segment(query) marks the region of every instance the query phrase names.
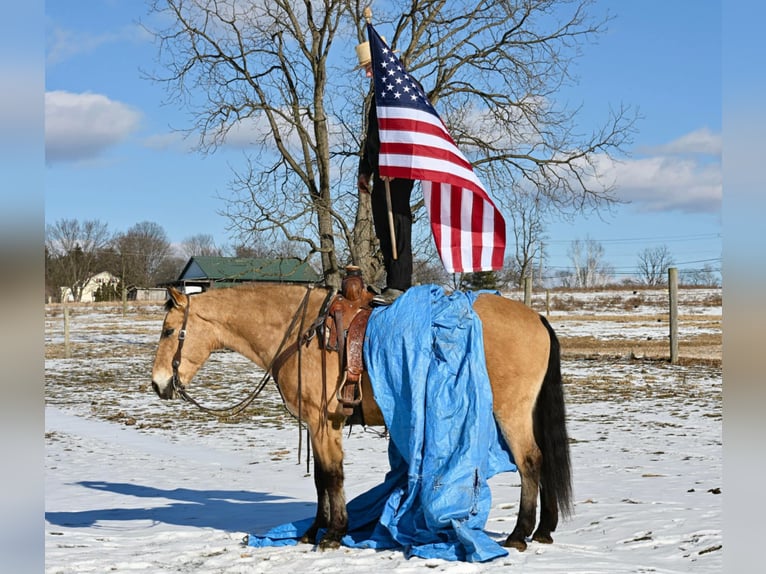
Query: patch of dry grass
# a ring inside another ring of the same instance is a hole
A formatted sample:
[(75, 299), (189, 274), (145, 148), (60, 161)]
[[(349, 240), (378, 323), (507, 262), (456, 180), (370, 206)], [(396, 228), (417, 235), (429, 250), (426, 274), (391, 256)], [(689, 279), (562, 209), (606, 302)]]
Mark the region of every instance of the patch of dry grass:
[[(596, 357), (601, 356), (605, 358), (610, 357), (660, 359), (669, 360), (670, 354), (669, 335), (659, 338), (652, 337), (606, 338), (589, 335), (581, 336), (559, 335), (563, 358)], [(678, 345), (679, 363), (701, 362), (707, 364), (722, 365), (722, 338), (721, 321), (720, 317), (696, 316), (684, 316), (678, 319), (684, 326), (684, 332), (679, 338)], [(577, 317), (577, 322), (601, 321), (608, 320), (619, 324), (640, 326), (656, 322), (667, 323), (667, 318), (662, 316), (640, 316), (623, 315), (619, 316)], [(575, 318), (557, 317), (557, 321), (564, 322)]]

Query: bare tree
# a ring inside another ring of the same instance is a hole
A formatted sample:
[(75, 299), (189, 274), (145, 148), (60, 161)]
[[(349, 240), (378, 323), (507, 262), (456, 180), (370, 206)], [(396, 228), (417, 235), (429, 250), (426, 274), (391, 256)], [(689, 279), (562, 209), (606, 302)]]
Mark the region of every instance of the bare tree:
[(565, 286), (584, 288), (606, 285), (613, 280), (614, 272), (613, 266), (604, 261), (604, 249), (600, 242), (586, 237), (585, 241), (577, 239), (573, 241), (568, 252), (573, 270), (565, 279)]
[(667, 276), (668, 268), (672, 267), (675, 263), (667, 244), (653, 248), (647, 248), (639, 253), (637, 267), (639, 280), (646, 285), (652, 286), (665, 285), (667, 282)]
[(107, 224), (98, 220), (88, 220), (81, 222), (76, 219), (63, 219), (46, 226), (45, 248), (46, 252), (46, 275), (49, 281), (56, 284), (56, 288), (67, 287), (74, 301), (80, 301), (83, 288), (89, 279), (101, 269), (97, 269), (101, 251), (107, 247), (111, 239)]
[(197, 256), (215, 256), (219, 257), (223, 255), (223, 250), (216, 246), (213, 236), (208, 234), (197, 234), (186, 238), (182, 242), (180, 248), (181, 254), (187, 259)]
[(441, 264), (433, 260), (421, 260), (419, 259), (414, 261), (414, 275), (415, 281), (419, 284), (434, 284), (444, 286), (449, 285), (450, 279), (449, 275)]
[(152, 286), (162, 282), (174, 279), (178, 271), (178, 262), (171, 258), (170, 243), (164, 230), (159, 224), (153, 222), (145, 221), (134, 225), (126, 232), (115, 239), (115, 243), (120, 254), (124, 271), (123, 277), (124, 284), (145, 287)]
[(701, 286), (720, 286), (720, 282), (718, 276), (718, 272), (710, 263), (706, 263), (702, 268), (688, 269), (681, 271), (682, 282), (684, 285)]
[[(506, 262), (506, 267), (503, 278), (505, 283), (513, 282), (516, 287), (521, 287), (525, 277), (534, 277), (534, 267), (544, 255), (543, 249), (544, 231), (544, 218), (548, 208), (547, 197), (538, 193), (528, 194), (520, 192), (511, 197), (507, 204), (509, 217), (510, 229), (514, 239), (514, 253)], [(542, 280), (542, 276), (537, 279)]]
[[(377, 274), (376, 249), (366, 198), (357, 201), (355, 172), (366, 108), (370, 101), (369, 83), (355, 70), (354, 45), (366, 38), (362, 16), (363, 4), (357, 0), (290, 1), (286, 0), (154, 0), (153, 11), (163, 14), (167, 27), (157, 31), (164, 71), (152, 77), (166, 83), (169, 95), (188, 107), (192, 120), (187, 132), (198, 136), (198, 149), (211, 154), (221, 144), (253, 146), (245, 167), (236, 171), (224, 213), (241, 239), (256, 234), (275, 234), (304, 245), (309, 256), (319, 253), (327, 283), (340, 284), (339, 261), (348, 258), (361, 266), (368, 277)], [(501, 207), (510, 203), (515, 185), (525, 184), (544, 194), (561, 210), (590, 210), (615, 200), (612, 188), (599, 181), (598, 158), (620, 152), (632, 133), (634, 119), (625, 107), (613, 112), (589, 134), (577, 134), (578, 114), (556, 103), (555, 93), (572, 79), (570, 68), (582, 45), (606, 30), (608, 16), (595, 20), (587, 14), (593, 0), (510, 0), (505, 2), (410, 0), (393, 0), (374, 14), (376, 27), (386, 36), (412, 74), (420, 80), (460, 147), (473, 164)]]
[(305, 258), (305, 254), (301, 252), (300, 245), (287, 241), (283, 239), (270, 243), (264, 240), (263, 237), (256, 236), (246, 244), (243, 243), (232, 246), (231, 249), (235, 257), (250, 258), (265, 258), (288, 257), (301, 259)]

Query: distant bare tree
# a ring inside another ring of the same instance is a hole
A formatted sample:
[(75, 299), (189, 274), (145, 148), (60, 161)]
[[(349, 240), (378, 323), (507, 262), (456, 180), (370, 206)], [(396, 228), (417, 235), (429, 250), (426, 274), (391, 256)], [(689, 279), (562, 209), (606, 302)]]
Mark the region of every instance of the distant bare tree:
[(571, 244), (568, 254), (574, 270), (564, 278), (566, 286), (581, 288), (586, 288), (606, 285), (613, 280), (614, 272), (614, 267), (604, 261), (604, 249), (600, 242), (587, 238), (583, 240), (574, 240)]
[(45, 248), (46, 252), (46, 279), (55, 284), (55, 288), (64, 287), (68, 288), (74, 301), (80, 301), (83, 288), (90, 277), (102, 270), (97, 268), (103, 250), (109, 245), (111, 237), (107, 224), (98, 220), (88, 220), (81, 222), (76, 219), (63, 219), (46, 226)]
[(522, 287), (525, 277), (534, 277), (534, 267), (544, 255), (543, 251), (544, 227), (544, 217), (549, 208), (547, 199), (543, 194), (518, 192), (507, 202), (509, 218), (509, 227), (515, 241), (513, 245), (514, 253), (506, 262), (508, 269), (504, 269), (503, 282), (515, 281), (515, 287)]
[(265, 237), (260, 235), (252, 237), (247, 243), (234, 244), (230, 249), (233, 253), (235, 257), (248, 258), (282, 258), (291, 257), (302, 259), (306, 256), (301, 251), (301, 245), (282, 239), (277, 239), (272, 242), (267, 241)]
[(173, 271), (178, 272), (177, 261), (168, 266), (168, 260), (172, 259), (171, 254), (170, 243), (164, 230), (159, 224), (153, 222), (145, 221), (134, 225), (126, 232), (115, 239), (115, 244), (120, 254), (124, 268), (124, 281), (126, 286), (150, 287), (162, 282), (175, 279)]
[(637, 267), (639, 280), (645, 285), (654, 286), (663, 285), (667, 284), (667, 277), (668, 269), (676, 264), (666, 244), (652, 248), (647, 248), (639, 253)]
[(701, 269), (688, 269), (680, 272), (682, 284), (693, 286), (720, 286), (720, 282), (718, 277), (718, 273), (710, 263), (706, 263)]
[(449, 284), (449, 275), (442, 266), (441, 262), (429, 260), (416, 260), (414, 263), (414, 281), (418, 284), (432, 284), (446, 286)]
[(192, 257), (199, 256), (214, 256), (219, 257), (223, 255), (223, 250), (216, 246), (213, 236), (208, 234), (198, 234), (186, 238), (182, 242), (180, 248), (181, 253), (187, 260)]
[[(319, 254), (327, 282), (339, 286), (342, 265), (348, 258), (361, 266), (367, 278), (378, 274), (377, 247), (369, 217), (369, 199), (356, 194), (356, 169), (364, 132), (365, 110), (371, 101), (370, 84), (355, 68), (354, 45), (366, 39), (362, 10), (366, 4), (355, 0), (322, 0), (307, 2), (244, 0), (152, 0), (152, 11), (160, 14), (164, 29), (156, 30), (163, 71), (151, 76), (166, 85), (171, 99), (189, 109), (191, 121), (186, 132), (198, 138), (198, 150), (209, 154), (225, 143), (251, 148), (246, 164), (236, 169), (225, 213), (242, 238), (268, 232), (279, 233), (309, 256)], [(574, 79), (570, 69), (582, 46), (604, 33), (610, 16), (591, 17), (592, 0), (509, 0), (504, 2), (409, 0), (391, 0), (376, 7), (374, 23), (423, 86), (461, 148), (501, 207), (505, 207), (521, 181), (547, 196), (557, 209), (581, 211), (616, 201), (611, 185), (598, 176), (602, 158), (621, 153), (632, 134), (635, 117), (625, 106), (605, 111), (605, 120), (580, 130), (579, 108), (567, 109), (555, 93)]]

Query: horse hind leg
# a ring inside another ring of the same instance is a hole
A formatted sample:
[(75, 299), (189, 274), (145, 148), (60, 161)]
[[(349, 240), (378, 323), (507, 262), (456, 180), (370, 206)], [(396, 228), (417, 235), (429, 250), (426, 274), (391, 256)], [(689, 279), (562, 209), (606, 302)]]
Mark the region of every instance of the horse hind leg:
[[(546, 472), (548, 471), (544, 455), (537, 445), (536, 441), (532, 440), (523, 449), (517, 444), (515, 452), (526, 452), (524, 456), (515, 457), (521, 479), (520, 507), (515, 528), (507, 538), (504, 546), (515, 548), (520, 551), (524, 551), (527, 547), (527, 539), (531, 534), (534, 541), (549, 544), (553, 542), (551, 533), (556, 530), (558, 523), (558, 501), (555, 490), (547, 484)], [(534, 530), (536, 521), (538, 496), (540, 501), (540, 519), (536, 530)]]
[(550, 493), (550, 489), (541, 484), (540, 491), (540, 519), (539, 524), (533, 535), (532, 539), (537, 542), (547, 544), (553, 544), (553, 539), (551, 533), (556, 530), (558, 523), (558, 507), (556, 498)]
[[(539, 488), (540, 500), (540, 518), (538, 526), (533, 535), (532, 539), (537, 542), (547, 544), (553, 544), (553, 539), (551, 533), (555, 531), (558, 525), (559, 517), (559, 502), (555, 486), (551, 482), (551, 478), (554, 472), (551, 466), (552, 453), (543, 451), (542, 458), (540, 484)], [(541, 436), (540, 432), (545, 432), (537, 426), (539, 419), (536, 419), (535, 430), (536, 436)]]
[(513, 440), (508, 441), (514, 456), (521, 480), (520, 506), (515, 527), (505, 541), (504, 546), (515, 548), (519, 551), (524, 551), (527, 547), (526, 539), (531, 535), (536, 523), (537, 505), (542, 463), (542, 455), (531, 434), (531, 424), (525, 440), (519, 440), (519, 435)]
[[(548, 484), (550, 469), (550, 463), (549, 459), (543, 451), (541, 451), (539, 487), (538, 487), (540, 502), (540, 518), (538, 526), (532, 537), (534, 541), (547, 544), (551, 544), (553, 541), (551, 534), (556, 528), (558, 524), (558, 505), (555, 493)], [(535, 444), (540, 444), (539, 439), (544, 431), (541, 427), (541, 423), (539, 413), (536, 414), (534, 424)]]

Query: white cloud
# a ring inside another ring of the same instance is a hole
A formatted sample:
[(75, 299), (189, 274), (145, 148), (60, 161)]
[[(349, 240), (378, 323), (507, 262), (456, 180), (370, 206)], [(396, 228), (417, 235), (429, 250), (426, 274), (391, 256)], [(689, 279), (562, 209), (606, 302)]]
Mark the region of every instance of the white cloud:
[(630, 202), (637, 211), (647, 212), (676, 211), (686, 213), (720, 213), (722, 197), (722, 173), (720, 157), (720, 136), (703, 129), (685, 135), (669, 143), (651, 148), (653, 154), (642, 158), (614, 161), (601, 157), (599, 170), (606, 181), (614, 183), (619, 200)]
[(720, 134), (714, 134), (707, 128), (703, 128), (682, 136), (666, 144), (646, 148), (639, 150), (643, 153), (651, 155), (688, 155), (697, 154), (715, 156), (720, 156), (722, 149), (722, 138)]
[(143, 145), (148, 148), (158, 150), (172, 150), (186, 153), (194, 150), (195, 141), (186, 136), (186, 134), (180, 131), (160, 133), (149, 136), (143, 140)]
[(102, 94), (84, 93), (74, 93), (63, 91), (52, 91), (45, 94), (45, 123), (46, 161), (50, 163), (80, 161), (95, 158), (108, 148), (123, 141), (138, 128), (142, 116), (140, 112), (126, 104), (112, 100)]
[(50, 25), (46, 33), (46, 62), (49, 66), (58, 64), (84, 54), (92, 53), (105, 45), (125, 42), (138, 43), (150, 41), (151, 37), (143, 27), (132, 23), (114, 31), (106, 31), (100, 34), (90, 34)]

